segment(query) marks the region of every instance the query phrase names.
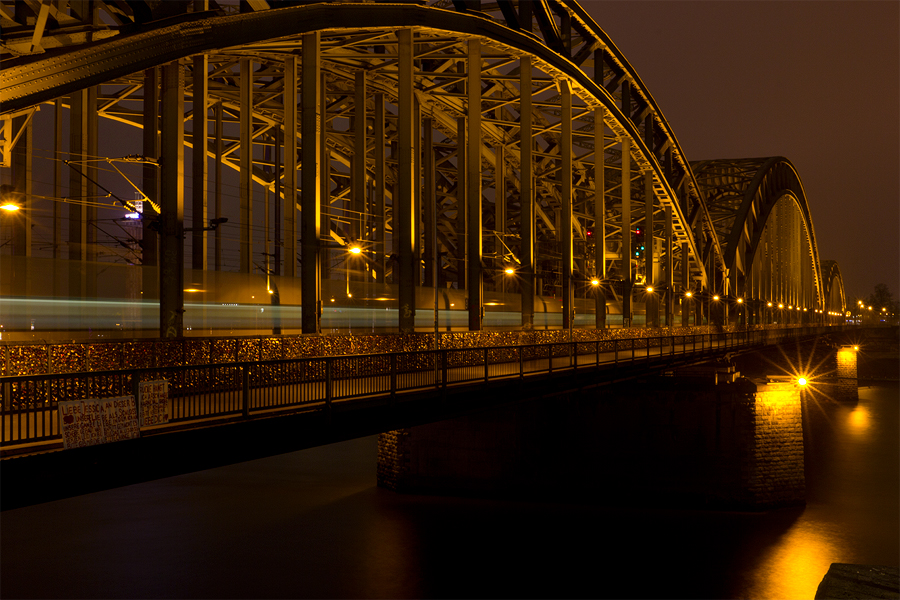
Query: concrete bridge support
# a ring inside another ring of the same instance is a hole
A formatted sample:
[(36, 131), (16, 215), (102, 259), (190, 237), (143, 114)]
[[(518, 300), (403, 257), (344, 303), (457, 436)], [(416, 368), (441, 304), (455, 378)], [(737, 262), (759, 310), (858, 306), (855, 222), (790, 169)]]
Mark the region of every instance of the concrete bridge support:
[(855, 402), (859, 401), (858, 388), (858, 378), (857, 363), (858, 347), (854, 346), (843, 346), (838, 349), (836, 359), (837, 364), (836, 371), (836, 381), (831, 394), (836, 400)]
[[(382, 434), (379, 441), (378, 485), (398, 491), (462, 494), (503, 494), (525, 498), (581, 495), (601, 503), (651, 504), (753, 509), (802, 504), (805, 500), (804, 456), (800, 393), (795, 384), (763, 384), (740, 378), (734, 383), (715, 383), (716, 370), (704, 372), (706, 377), (664, 377), (527, 401), (469, 416)], [(719, 380), (734, 378), (734, 372), (718, 374)]]

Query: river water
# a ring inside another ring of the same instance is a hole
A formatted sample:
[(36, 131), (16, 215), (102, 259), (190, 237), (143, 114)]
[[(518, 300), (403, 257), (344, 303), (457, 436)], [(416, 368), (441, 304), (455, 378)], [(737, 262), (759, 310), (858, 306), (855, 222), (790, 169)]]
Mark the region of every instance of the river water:
[(658, 509), (632, 509), (565, 502), (542, 502), (398, 495), (375, 487), (376, 438), (372, 437), (0, 513), (0, 595), (4, 597), (128, 598), (429, 597), (812, 598), (831, 562), (900, 565), (900, 403), (897, 385), (861, 388), (858, 405), (835, 404), (816, 397), (806, 405), (807, 506), (759, 513), (668, 510), (661, 496)]

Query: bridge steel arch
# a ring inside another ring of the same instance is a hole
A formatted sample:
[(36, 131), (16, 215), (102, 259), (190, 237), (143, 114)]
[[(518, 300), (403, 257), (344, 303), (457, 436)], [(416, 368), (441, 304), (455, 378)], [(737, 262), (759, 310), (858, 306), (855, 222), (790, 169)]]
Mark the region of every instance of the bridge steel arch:
[[(224, 268), (206, 228), (210, 215), (220, 217), (221, 174), (211, 175), (207, 159), (238, 172), (237, 221), (226, 228), (239, 236), (237, 268), (241, 273), (300, 279), (304, 332), (319, 332), (323, 279), (361, 280), (397, 284), (400, 331), (412, 331), (425, 288), (453, 286), (466, 291), (469, 329), (481, 329), (486, 295), (518, 290), (523, 327), (533, 326), (535, 298), (561, 298), (562, 327), (572, 328), (576, 307), (595, 306), (596, 324), (604, 327), (607, 301), (629, 324), (635, 299), (644, 300), (647, 325), (659, 325), (661, 295), (667, 324), (673, 324), (676, 303), (686, 291), (734, 295), (732, 273), (741, 273), (744, 287), (762, 232), (750, 227), (731, 251), (731, 240), (704, 198), (711, 188), (700, 184), (657, 104), (627, 60), (586, 12), (573, 1), (510, 2), (338, 3), (241, 2), (239, 6), (202, 0), (194, 3), (95, 2), (89, 16), (75, 3), (39, 7), (1, 2), (3, 77), (0, 94), (4, 131), (3, 161), (15, 171), (29, 150), (25, 133), (38, 109), (53, 104), (57, 120), (69, 111), (71, 163), (98, 155), (98, 116), (143, 129), (133, 154), (143, 155), (142, 198), (161, 212), (159, 250), (145, 234), (143, 265), (161, 264), (161, 336), (182, 335), (184, 232), (191, 232), (190, 262), (195, 272)], [(96, 209), (70, 210), (67, 237), (54, 222), (55, 241), (68, 244), (70, 260), (96, 259), (87, 225)], [(764, 196), (732, 223), (765, 223), (773, 205), (767, 192), (789, 163), (781, 160), (751, 187)], [(86, 168), (70, 178), (69, 196), (90, 196), (101, 175)], [(817, 256), (804, 193), (789, 186), (784, 189), (802, 213), (813, 256)], [(185, 147), (192, 154), (191, 199), (185, 199)], [(366, 260), (352, 270), (346, 255), (348, 247), (361, 247)], [(821, 279), (816, 258), (813, 280), (821, 304)], [(259, 191), (265, 196), (265, 223), (259, 217)], [(194, 210), (186, 228), (183, 214), (186, 202)], [(513, 265), (515, 282), (501, 275)], [(276, 198), (271, 224), (268, 196)]]
[(842, 322), (847, 308), (846, 298), (841, 273), (837, 262), (832, 260), (825, 260), (821, 264), (824, 286), (824, 311), (830, 321), (835, 322)]
[(827, 280), (823, 276), (808, 200), (798, 173), (790, 161), (782, 157), (750, 159), (703, 161), (691, 165), (704, 191), (708, 208), (713, 217), (717, 233), (724, 242), (724, 261), (734, 282), (737, 296), (752, 299), (748, 308), (751, 319), (793, 322), (820, 320), (829, 310)]

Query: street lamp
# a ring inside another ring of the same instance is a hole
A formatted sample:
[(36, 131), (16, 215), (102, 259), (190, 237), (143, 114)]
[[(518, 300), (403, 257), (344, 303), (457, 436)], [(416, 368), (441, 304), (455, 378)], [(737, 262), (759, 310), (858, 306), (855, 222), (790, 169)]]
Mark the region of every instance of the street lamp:
[[(682, 325), (683, 327), (690, 324), (690, 306), (689, 302), (693, 295), (691, 291), (684, 291), (684, 295), (685, 307), (682, 311)], [(688, 318), (686, 323), (684, 323), (685, 319), (684, 317), (686, 311), (687, 312)]]

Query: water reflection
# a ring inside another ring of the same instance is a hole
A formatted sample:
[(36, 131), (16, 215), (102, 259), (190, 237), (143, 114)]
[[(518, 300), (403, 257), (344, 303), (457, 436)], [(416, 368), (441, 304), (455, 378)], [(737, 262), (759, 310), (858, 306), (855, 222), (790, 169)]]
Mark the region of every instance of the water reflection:
[[(0, 513), (0, 551), (3, 555), (0, 597), (601, 597), (811, 599), (832, 562), (900, 565), (900, 406), (897, 387), (861, 388), (857, 405), (840, 404), (810, 395), (804, 407), (807, 506), (763, 513), (738, 513), (665, 509), (665, 497), (652, 509), (609, 507), (562, 498), (557, 502), (397, 495), (374, 487), (375, 440), (370, 438)], [(134, 577), (135, 571), (166, 576)]]
[(849, 413), (848, 418), (849, 430), (853, 433), (859, 434), (867, 431), (870, 426), (870, 415), (868, 409), (863, 406), (857, 406)]
[(831, 564), (839, 554), (840, 539), (835, 535), (834, 528), (828, 524), (809, 520), (802, 516), (776, 543), (765, 552), (756, 569), (756, 577), (748, 590), (746, 597), (755, 598), (813, 598), (819, 583)]

